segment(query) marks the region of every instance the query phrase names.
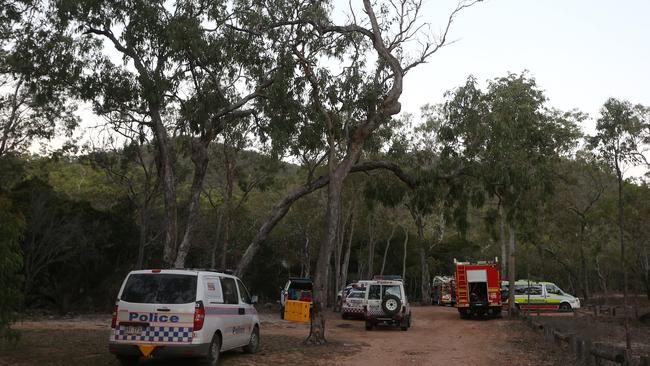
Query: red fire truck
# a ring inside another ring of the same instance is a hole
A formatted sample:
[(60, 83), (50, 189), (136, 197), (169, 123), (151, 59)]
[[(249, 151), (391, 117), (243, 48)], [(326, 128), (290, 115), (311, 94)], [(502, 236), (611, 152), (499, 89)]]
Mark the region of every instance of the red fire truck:
[(487, 315), (496, 316), (501, 316), (502, 305), (500, 293), (500, 286), (499, 263), (495, 257), (495, 261), (461, 262), (454, 260), (456, 269), (456, 281), (457, 301), (456, 306), (459, 312), (461, 318), (467, 318), (471, 316), (483, 316)]

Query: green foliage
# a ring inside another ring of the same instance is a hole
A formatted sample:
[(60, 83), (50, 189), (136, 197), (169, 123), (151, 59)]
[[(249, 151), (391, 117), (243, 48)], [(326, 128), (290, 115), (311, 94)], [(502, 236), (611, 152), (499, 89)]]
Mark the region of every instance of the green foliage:
[(20, 246), (20, 241), (23, 237), (23, 233), (25, 228), (25, 223), (23, 217), (16, 211), (8, 197), (0, 191), (0, 303), (0, 340), (7, 339), (11, 340), (17, 338), (17, 333), (9, 328), (15, 320), (18, 312), (22, 303), (22, 280), (23, 258)]
[(82, 43), (76, 44), (68, 32), (56, 32), (47, 20), (43, 2), (39, 1), (12, 1), (3, 5), (0, 14), (0, 84), (2, 88), (0, 95), (0, 155), (23, 152), (35, 139), (51, 139), (62, 132), (69, 138), (80, 120), (75, 113), (77, 108), (76, 104), (70, 102), (70, 91), (67, 87), (79, 78), (81, 66), (74, 55), (84, 55), (89, 49)]
[[(510, 221), (526, 221), (534, 216), (522, 214), (527, 210), (534, 210), (538, 199), (544, 200), (553, 190), (553, 166), (561, 157), (570, 154), (580, 134), (576, 125), (585, 117), (577, 112), (563, 113), (545, 108), (546, 98), (533, 79), (524, 74), (518, 75), (510, 74), (504, 77), (489, 81), (487, 91), (480, 90), (475, 79), (470, 77), (465, 85), (451, 92), (443, 110), (445, 120), (440, 133), (444, 146), (442, 152), (444, 159), (460, 159), (460, 164), (472, 170), (490, 196), (498, 198), (499, 202), (505, 209)], [(480, 196), (473, 196), (473, 202), (481, 203)]]
[(629, 102), (611, 98), (606, 101), (601, 110), (601, 116), (597, 121), (596, 127), (597, 131), (596, 135), (590, 138), (590, 143), (604, 161), (608, 164), (620, 175), (620, 171), (625, 168), (625, 164), (636, 165), (646, 161), (643, 155), (643, 144), (649, 141), (648, 129), (650, 128), (650, 109), (641, 105), (633, 105)]

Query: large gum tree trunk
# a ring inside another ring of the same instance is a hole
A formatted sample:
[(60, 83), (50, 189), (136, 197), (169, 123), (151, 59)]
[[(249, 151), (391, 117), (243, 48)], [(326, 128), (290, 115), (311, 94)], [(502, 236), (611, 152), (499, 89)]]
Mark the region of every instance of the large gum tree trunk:
[(344, 176), (337, 171), (332, 171), (328, 188), (328, 195), (326, 220), (327, 224), (324, 239), (320, 247), (314, 279), (314, 296), (312, 318), (309, 337), (305, 341), (310, 344), (322, 344), (326, 342), (325, 337), (325, 327), (324, 308), (327, 303), (328, 275), (328, 270), (331, 256), (334, 246), (336, 238), (338, 222), (340, 214), (341, 196)]

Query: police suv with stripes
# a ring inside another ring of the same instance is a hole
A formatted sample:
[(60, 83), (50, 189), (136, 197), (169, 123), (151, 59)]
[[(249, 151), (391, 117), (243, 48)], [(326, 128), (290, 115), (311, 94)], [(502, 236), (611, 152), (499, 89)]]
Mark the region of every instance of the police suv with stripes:
[(242, 347), (246, 353), (256, 353), (260, 343), (260, 322), (254, 306), (257, 299), (251, 296), (239, 278), (229, 274), (207, 270), (166, 270), (154, 269), (133, 271), (128, 274), (122, 285), (113, 311), (109, 349), (123, 365), (134, 365), (144, 358), (187, 357), (199, 359), (202, 364), (212, 366), (218, 363), (220, 352)]

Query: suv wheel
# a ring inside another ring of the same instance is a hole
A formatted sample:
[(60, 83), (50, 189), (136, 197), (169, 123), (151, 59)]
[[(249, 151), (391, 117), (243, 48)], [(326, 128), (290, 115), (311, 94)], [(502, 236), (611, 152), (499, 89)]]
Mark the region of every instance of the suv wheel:
[(371, 331), (372, 330), (374, 325), (371, 321), (367, 320), (366, 320), (365, 324), (365, 328), (367, 331)]
[(259, 348), (260, 343), (259, 330), (258, 326), (255, 326), (248, 344), (243, 349), (245, 353), (249, 354), (253, 354), (257, 352)]
[(200, 360), (200, 365), (205, 366), (217, 366), (220, 356), (221, 342), (221, 338), (219, 334), (215, 334), (210, 345), (207, 356)]
[(397, 314), (400, 310), (402, 306), (402, 302), (401, 301), (397, 296), (391, 295), (386, 295), (382, 301), (381, 306), (383, 311), (387, 314), (392, 316), (393, 315)]

